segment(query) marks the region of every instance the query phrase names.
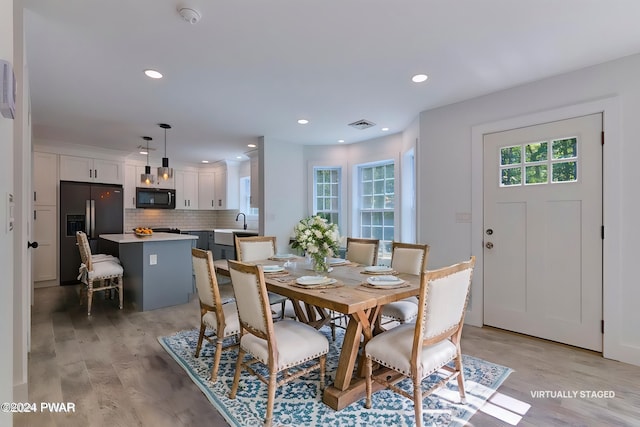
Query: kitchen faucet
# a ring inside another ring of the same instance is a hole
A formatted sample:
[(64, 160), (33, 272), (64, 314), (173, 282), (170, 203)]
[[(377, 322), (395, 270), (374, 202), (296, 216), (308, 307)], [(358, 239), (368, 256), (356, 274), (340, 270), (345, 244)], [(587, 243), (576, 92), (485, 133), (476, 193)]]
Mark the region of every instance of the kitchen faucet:
[(239, 219), (240, 215), (242, 215), (244, 220), (243, 229), (246, 230), (247, 228), (246, 217), (245, 213), (239, 212), (236, 217), (236, 223)]

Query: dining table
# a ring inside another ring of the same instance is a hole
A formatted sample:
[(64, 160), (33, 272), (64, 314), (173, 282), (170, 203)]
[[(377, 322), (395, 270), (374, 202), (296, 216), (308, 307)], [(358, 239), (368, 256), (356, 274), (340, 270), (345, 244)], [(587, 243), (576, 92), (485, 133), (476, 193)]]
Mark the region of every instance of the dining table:
[[(317, 275), (303, 257), (289, 256), (251, 262), (263, 266), (263, 271), (274, 271), (264, 273), (267, 290), (291, 298), (297, 319), (318, 329), (331, 322), (331, 311), (345, 315), (348, 319), (333, 383), (326, 387), (323, 394), (323, 402), (335, 410), (340, 410), (365, 396), (365, 387), (364, 368), (365, 362), (364, 347), (371, 338), (382, 330), (379, 326), (379, 318), (382, 306), (388, 303), (419, 295), (420, 277), (416, 275), (395, 273), (391, 270), (385, 273), (395, 275), (403, 283), (393, 286), (375, 286), (377, 275), (384, 273), (386, 269), (360, 265), (341, 259), (330, 260), (330, 271), (321, 274), (327, 278), (328, 285), (304, 286), (299, 283)], [(214, 264), (218, 274), (229, 276), (227, 260), (215, 260)]]

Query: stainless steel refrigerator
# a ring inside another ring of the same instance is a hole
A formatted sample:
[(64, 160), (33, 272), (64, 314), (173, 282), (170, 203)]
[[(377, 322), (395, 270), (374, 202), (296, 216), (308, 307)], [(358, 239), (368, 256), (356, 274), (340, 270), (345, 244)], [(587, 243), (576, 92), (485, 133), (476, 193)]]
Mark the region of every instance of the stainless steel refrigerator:
[(78, 269), (81, 263), (79, 251), (76, 242), (76, 231), (83, 231), (87, 234), (93, 254), (99, 253), (98, 240), (100, 234), (118, 234), (123, 232), (123, 189), (121, 185), (99, 184), (64, 181), (60, 181), (60, 285), (77, 284)]

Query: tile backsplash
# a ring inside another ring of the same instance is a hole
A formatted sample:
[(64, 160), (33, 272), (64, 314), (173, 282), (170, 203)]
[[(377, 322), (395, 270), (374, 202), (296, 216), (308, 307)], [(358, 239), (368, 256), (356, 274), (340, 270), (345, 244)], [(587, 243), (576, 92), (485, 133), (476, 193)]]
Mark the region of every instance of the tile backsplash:
[[(177, 209), (173, 210), (153, 209), (125, 209), (124, 224), (124, 231), (128, 232), (139, 226), (152, 228), (161, 227), (177, 228), (183, 230), (211, 230), (217, 228), (243, 228), (242, 216), (238, 222), (234, 221), (239, 211), (235, 210), (214, 211), (200, 210), (183, 210)], [(258, 221), (247, 220), (248, 229), (258, 229)]]

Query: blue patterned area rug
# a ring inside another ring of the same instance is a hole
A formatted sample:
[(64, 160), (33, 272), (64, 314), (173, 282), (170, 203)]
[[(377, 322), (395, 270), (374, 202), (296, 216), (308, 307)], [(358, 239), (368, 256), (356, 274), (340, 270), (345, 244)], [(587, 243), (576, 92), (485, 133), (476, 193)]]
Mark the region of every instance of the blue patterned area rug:
[[(323, 403), (319, 389), (318, 370), (276, 389), (273, 426), (415, 426), (413, 402), (388, 390), (382, 390), (373, 394), (371, 410), (364, 408), (364, 398), (339, 411), (335, 411)], [(226, 350), (222, 353), (217, 382), (209, 382), (214, 347), (205, 341), (199, 358), (193, 358), (199, 332), (195, 329), (157, 338), (159, 342), (187, 373), (210, 401), (232, 426), (254, 426), (262, 424), (266, 412), (267, 386), (243, 370), (236, 399), (229, 399), (228, 395), (233, 381), (237, 349)], [(471, 356), (463, 355), (467, 405), (460, 405), (456, 380), (448, 382), (446, 386), (423, 400), (424, 426), (453, 426), (464, 425), (506, 379), (513, 370)], [(329, 338), (330, 350), (327, 359), (327, 385), (332, 383), (344, 331), (337, 327), (335, 343), (331, 341), (330, 330), (326, 327), (320, 330)], [(411, 381), (405, 380), (399, 385), (411, 390)], [(437, 382), (435, 375), (422, 383), (428, 388), (430, 379)]]

